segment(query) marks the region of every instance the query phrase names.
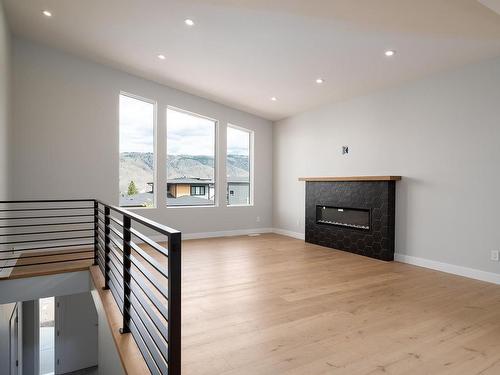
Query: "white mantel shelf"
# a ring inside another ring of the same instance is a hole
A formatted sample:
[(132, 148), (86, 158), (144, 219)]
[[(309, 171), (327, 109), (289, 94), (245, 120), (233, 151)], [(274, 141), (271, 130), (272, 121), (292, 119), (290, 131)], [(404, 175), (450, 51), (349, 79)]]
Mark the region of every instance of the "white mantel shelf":
[(346, 176), (344, 177), (300, 177), (298, 181), (305, 181), (309, 182), (313, 181), (318, 182), (343, 181), (399, 181), (403, 178), (400, 176)]

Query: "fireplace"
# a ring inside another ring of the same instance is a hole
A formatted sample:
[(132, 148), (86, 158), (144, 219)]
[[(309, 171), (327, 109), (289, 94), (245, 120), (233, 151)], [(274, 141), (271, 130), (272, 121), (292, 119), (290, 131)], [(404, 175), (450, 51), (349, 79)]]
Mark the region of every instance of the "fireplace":
[(398, 176), (366, 176), (364, 177), (324, 177), (304, 178), (300, 179), (306, 182), (306, 201), (305, 238), (306, 242), (341, 250), (382, 260), (390, 261), (394, 259), (395, 231), (395, 200), (396, 182), (402, 178)]
[(370, 209), (362, 209), (343, 207), (336, 207), (317, 205), (316, 208), (316, 223), (319, 224), (332, 225), (341, 227), (345, 227), (353, 229), (369, 231), (370, 229)]

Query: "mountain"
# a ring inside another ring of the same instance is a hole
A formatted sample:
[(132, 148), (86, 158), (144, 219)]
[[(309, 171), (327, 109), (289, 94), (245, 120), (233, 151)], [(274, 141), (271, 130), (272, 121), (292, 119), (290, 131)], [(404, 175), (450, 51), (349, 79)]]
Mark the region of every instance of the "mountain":
[(167, 179), (171, 179), (183, 177), (195, 177), (209, 179), (213, 179), (214, 175), (214, 161), (213, 157), (200, 155), (201, 156), (181, 155), (167, 155)]
[[(153, 177), (154, 157), (153, 153), (128, 152), (120, 153), (120, 193), (126, 193), (129, 182), (133, 180), (140, 192), (144, 192), (149, 190), (147, 183), (153, 181)], [(171, 179), (183, 177), (195, 177), (212, 179), (214, 176), (214, 159), (212, 156), (200, 155), (167, 155), (167, 179)], [(227, 157), (227, 167), (228, 179), (235, 178), (249, 177), (249, 161), (247, 156), (229, 154)]]
[(226, 165), (227, 171), (227, 176), (230, 181), (232, 177), (249, 177), (249, 160), (248, 156), (239, 155), (235, 155), (229, 154), (227, 157), (227, 161)]
[(121, 194), (126, 194), (129, 183), (133, 180), (140, 193), (143, 192), (149, 191), (147, 183), (153, 181), (153, 167), (154, 163), (153, 154), (151, 153), (126, 152), (120, 154), (120, 166), (119, 170), (120, 180), (119, 186)]

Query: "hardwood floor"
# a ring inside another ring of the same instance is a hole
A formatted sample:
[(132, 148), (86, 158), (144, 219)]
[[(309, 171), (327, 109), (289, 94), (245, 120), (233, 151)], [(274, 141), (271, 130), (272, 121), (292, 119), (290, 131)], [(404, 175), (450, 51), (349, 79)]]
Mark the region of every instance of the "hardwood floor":
[[(411, 374), (500, 374), (500, 286), (395, 262), (388, 263), (314, 245), (280, 235), (268, 234), (257, 237), (239, 237), (183, 241), (183, 375), (234, 375)], [(45, 273), (57, 273), (89, 266), (75, 262), (52, 265)], [(31, 276), (40, 272), (38, 268), (20, 267), (11, 277)], [(108, 303), (115, 303), (110, 294), (108, 293)]]
[(269, 234), (258, 237), (241, 237), (185, 241), (183, 252), (183, 374), (195, 375), (210, 374), (225, 375), (322, 374), (500, 374), (500, 286), (455, 276), (399, 263), (387, 263), (309, 244), (282, 236)]
[[(88, 251), (84, 253), (74, 253), (75, 250), (69, 250), (61, 251), (57, 250), (34, 253), (30, 253), (26, 252), (20, 255), (14, 264), (19, 265), (24, 265), (20, 267), (0, 269), (0, 281), (6, 279), (12, 279), (30, 277), (88, 270), (89, 266), (94, 262), (91, 260), (81, 260), (73, 261), (71, 260), (92, 257), (93, 257), (93, 249), (83, 249), (78, 251)], [(30, 264), (38, 263), (40, 262), (59, 262), (32, 266)], [(5, 257), (14, 257), (15, 255), (9, 254)], [(34, 254), (36, 257), (27, 258), (26, 256), (33, 256)], [(1, 264), (2, 258), (0, 259)]]

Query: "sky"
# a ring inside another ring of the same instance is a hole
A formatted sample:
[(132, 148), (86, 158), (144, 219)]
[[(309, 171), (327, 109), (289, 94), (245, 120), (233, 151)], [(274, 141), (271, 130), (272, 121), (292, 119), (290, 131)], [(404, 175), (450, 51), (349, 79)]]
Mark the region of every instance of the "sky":
[(227, 131), (227, 144), (228, 154), (244, 155), (247, 156), (249, 155), (250, 138), (250, 133), (242, 130), (236, 129), (228, 126)]
[(216, 122), (212, 120), (196, 116), (183, 112), (171, 109), (167, 109), (167, 154), (178, 155), (202, 155), (213, 156), (215, 153), (215, 128)]
[(120, 95), (120, 152), (154, 152), (154, 142), (153, 138), (154, 130), (154, 112), (155, 108), (154, 104), (135, 99), (124, 95)]
[[(167, 153), (174, 155), (200, 155), (213, 156), (215, 152), (215, 137), (216, 121), (171, 109), (167, 109)], [(155, 108), (154, 104), (135, 99), (124, 95), (120, 95), (120, 152), (154, 152), (154, 114)], [(227, 127), (227, 138), (228, 154), (249, 155), (249, 133), (232, 127)]]

